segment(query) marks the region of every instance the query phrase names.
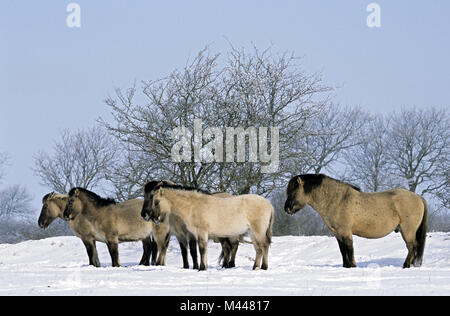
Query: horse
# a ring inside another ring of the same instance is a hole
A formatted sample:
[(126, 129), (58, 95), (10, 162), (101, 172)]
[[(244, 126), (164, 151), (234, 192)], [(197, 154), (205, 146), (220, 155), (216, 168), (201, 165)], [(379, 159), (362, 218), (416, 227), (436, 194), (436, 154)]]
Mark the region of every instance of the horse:
[[(63, 214), (67, 204), (69, 197), (67, 194), (59, 194), (52, 192), (43, 197), (42, 202), (43, 206), (38, 221), (39, 228), (45, 229), (58, 217), (64, 220)], [(143, 255), (140, 261), (139, 265), (150, 265), (150, 256), (152, 265), (156, 264), (157, 247), (156, 243), (152, 237), (142, 240), (143, 246)], [(82, 240), (86, 247), (89, 259), (89, 264), (94, 266), (99, 267), (100, 263), (95, 245), (95, 241)], [(69, 221), (69, 225), (75, 236), (81, 238), (82, 227), (87, 224), (87, 219), (81, 214), (74, 217), (73, 220)]]
[[(165, 265), (165, 259), (170, 239), (170, 234), (173, 233), (177, 239), (179, 243), (181, 251), (183, 263), (183, 268), (189, 269), (188, 252), (188, 247), (189, 249), (193, 263), (193, 269), (199, 269), (197, 255), (197, 242), (195, 236), (188, 231), (183, 221), (176, 215), (173, 214), (164, 220), (169, 223), (170, 230), (166, 230), (166, 234), (165, 242), (158, 248), (159, 256), (156, 265)], [(235, 267), (235, 258), (239, 243), (239, 239), (235, 237), (229, 238), (219, 238), (222, 248), (220, 259), (223, 259), (223, 267), (228, 268)], [(233, 195), (223, 192), (217, 192), (211, 194), (224, 198), (232, 196)], [(176, 185), (172, 181), (165, 180), (162, 182), (172, 185)], [(150, 185), (157, 185), (158, 181), (152, 181), (147, 184)]]
[[(152, 264), (156, 264), (155, 259), (157, 252), (157, 246), (164, 243), (168, 226), (161, 225), (157, 227), (151, 223), (145, 221), (140, 217), (140, 213), (143, 203), (143, 199), (135, 199), (119, 203), (111, 199), (105, 199), (86, 189), (78, 187), (70, 190), (64, 210), (63, 214), (63, 218), (68, 221), (75, 235), (81, 239), (86, 247), (89, 259), (89, 264), (96, 267), (100, 267), (95, 241), (106, 243), (112, 260), (112, 267), (120, 267), (120, 263), (118, 249), (118, 243), (136, 241), (142, 240), (144, 251), (140, 264), (145, 265), (149, 265), (149, 259), (152, 255)], [(51, 205), (46, 207), (51, 209)], [(60, 207), (64, 206), (61, 202)]]
[(183, 221), (188, 231), (195, 236), (198, 243), (201, 257), (200, 270), (207, 270), (207, 243), (209, 237), (235, 237), (249, 232), (256, 254), (253, 269), (268, 269), (268, 251), (271, 241), (274, 216), (274, 209), (270, 201), (257, 195), (249, 194), (224, 198), (216, 196), (206, 191), (196, 188), (186, 187), (165, 182), (149, 182), (144, 189), (144, 203), (141, 214), (144, 219), (158, 224), (164, 221), (167, 216), (175, 215)]
[(343, 260), (343, 266), (347, 268), (356, 267), (354, 256), (353, 242), (352, 235), (373, 239), (384, 237), (400, 226), (400, 231), (408, 249), (408, 253), (402, 268), (408, 268), (412, 265), (421, 267), (425, 245), (428, 217), (428, 206), (424, 198), (412, 192), (402, 189), (395, 189), (374, 193), (363, 192), (356, 186), (334, 179), (323, 174), (303, 174), (291, 178), (287, 187), (287, 199), (285, 205), (285, 211), (291, 215), (309, 205), (318, 212), (337, 240)]

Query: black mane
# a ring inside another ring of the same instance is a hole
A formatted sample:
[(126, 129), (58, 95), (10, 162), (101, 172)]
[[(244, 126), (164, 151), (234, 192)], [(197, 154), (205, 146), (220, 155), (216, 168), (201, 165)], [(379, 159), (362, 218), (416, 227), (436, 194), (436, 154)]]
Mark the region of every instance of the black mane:
[(323, 174), (303, 174), (295, 177), (290, 180), (288, 187), (288, 194), (294, 190), (298, 189), (298, 184), (297, 179), (300, 178), (303, 182), (304, 193), (307, 194), (311, 192), (314, 189), (320, 186), (325, 178), (327, 178), (349, 186), (354, 189), (358, 191), (362, 190), (358, 187), (348, 183), (332, 178)]
[(43, 203), (54, 193), (52, 192), (47, 194), (42, 198), (42, 203)]
[(103, 198), (98, 195), (95, 193), (84, 188), (78, 187), (74, 188), (72, 188), (69, 193), (69, 196), (72, 196), (74, 194), (75, 190), (82, 192), (87, 195), (90, 200), (98, 207), (102, 207), (115, 204), (117, 203), (114, 199), (110, 198)]
[(152, 181), (147, 183), (144, 189), (145, 193), (149, 193), (160, 188), (168, 188), (177, 190), (194, 191), (205, 194), (210, 195), (212, 194), (208, 191), (201, 189), (193, 187), (179, 185), (177, 184), (171, 183), (167, 181)]

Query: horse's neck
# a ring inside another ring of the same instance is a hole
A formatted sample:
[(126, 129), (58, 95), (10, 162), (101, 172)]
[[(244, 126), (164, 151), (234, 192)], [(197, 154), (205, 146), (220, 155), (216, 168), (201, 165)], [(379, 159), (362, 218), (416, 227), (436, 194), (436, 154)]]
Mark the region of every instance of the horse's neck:
[(324, 215), (330, 212), (333, 212), (333, 205), (338, 201), (331, 197), (339, 197), (341, 189), (337, 185), (328, 183), (324, 181), (322, 185), (312, 190), (310, 194), (310, 201), (309, 205), (315, 209), (319, 214)]
[(60, 199), (54, 199), (54, 201), (57, 206), (59, 210), (58, 217), (62, 218), (63, 220), (63, 215), (67, 202), (66, 200)]
[(81, 211), (81, 215), (84, 215), (87, 219), (92, 220), (97, 218), (98, 216), (99, 218), (99, 213), (103, 212), (104, 207), (98, 207), (93, 204), (89, 199), (90, 198), (83, 197), (82, 201), (83, 203), (83, 210)]
[(185, 206), (190, 204), (195, 203), (195, 199), (197, 195), (192, 192), (193, 193), (180, 192), (173, 190), (167, 190), (165, 194), (171, 205), (171, 213), (173, 213), (176, 215), (182, 216), (186, 215), (186, 212), (189, 211)]

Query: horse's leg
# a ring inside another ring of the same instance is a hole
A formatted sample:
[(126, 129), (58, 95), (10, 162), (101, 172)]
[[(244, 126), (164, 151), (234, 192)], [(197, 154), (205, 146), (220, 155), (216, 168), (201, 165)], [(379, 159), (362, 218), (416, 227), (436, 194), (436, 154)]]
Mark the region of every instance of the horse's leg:
[(256, 255), (254, 263), (253, 270), (255, 270), (260, 269), (261, 261), (263, 252), (260, 246), (255, 242), (253, 242), (253, 245), (256, 252)]
[(183, 263), (183, 268), (185, 269), (189, 269), (189, 264), (187, 256), (187, 246), (188, 242), (187, 242), (186, 238), (177, 236), (177, 240), (178, 239), (181, 251)]
[(151, 240), (151, 251), (150, 249), (151, 255), (151, 265), (156, 265), (158, 252), (158, 246), (156, 241), (153, 237)]
[(152, 245), (153, 241), (152, 241), (150, 236), (142, 240), (143, 248), (143, 254), (141, 259), (139, 265), (143, 265), (148, 266), (150, 265), (150, 258), (152, 251)]
[(100, 263), (97, 252), (95, 240), (82, 240), (86, 248), (89, 260), (89, 265), (95, 266), (96, 267), (100, 267)]
[(193, 269), (197, 269), (199, 268), (198, 264), (197, 251), (197, 244), (196, 240), (194, 236), (190, 236), (189, 244), (189, 248), (193, 263)]
[(417, 246), (417, 244), (415, 236), (415, 232), (411, 232), (413, 231), (404, 227), (401, 227), (401, 233), (404, 240), (406, 244), (408, 251), (408, 252), (407, 256), (403, 265), (403, 268), (410, 268), (410, 267), (414, 260)]
[(111, 241), (107, 241), (107, 245), (111, 258), (113, 267), (120, 267), (119, 253), (118, 250), (118, 242), (113, 240)]
[(263, 257), (262, 258), (262, 262), (261, 269), (266, 270), (268, 269), (268, 255), (269, 245), (268, 243), (264, 243), (261, 248), (262, 248), (262, 253)]
[(158, 253), (158, 258), (156, 262), (157, 267), (158, 266), (161, 265), (165, 265), (165, 262), (166, 254), (170, 240), (171, 232), (169, 231), (164, 235), (166, 236), (159, 236), (158, 240), (157, 241)]
[(337, 239), (342, 256), (343, 260), (343, 267), (347, 268), (356, 267), (356, 263), (354, 257), (353, 241), (351, 235), (349, 236), (351, 237), (346, 236), (336, 235), (336, 239)]
[(231, 244), (231, 258), (229, 262), (228, 267), (231, 268), (235, 267), (235, 260), (237, 252), (239, 245), (239, 236), (237, 237), (230, 238)]
[(228, 238), (218, 238), (222, 248), (222, 252), (221, 257), (222, 255), (222, 267), (225, 268), (229, 268), (230, 257), (231, 251), (231, 246)]
[(351, 234), (349, 237), (345, 237), (344, 239), (344, 243), (346, 247), (347, 251), (348, 262), (350, 266), (348, 267), (356, 267), (356, 264), (354, 256), (353, 240)]
[(200, 258), (201, 256), (199, 271), (206, 270), (207, 268), (207, 251), (208, 235), (207, 233), (203, 233), (198, 235), (198, 243), (200, 254)]
[(253, 269), (254, 270), (260, 269), (261, 261), (263, 253), (263, 251), (260, 245), (260, 241), (258, 239), (255, 235), (253, 231), (250, 231), (249, 234), (256, 253)]
[(347, 253), (345, 245), (343, 241), (341, 241), (341, 237), (336, 236), (336, 237), (339, 247), (342, 257), (343, 263), (343, 267), (349, 267), (349, 265), (347, 257)]

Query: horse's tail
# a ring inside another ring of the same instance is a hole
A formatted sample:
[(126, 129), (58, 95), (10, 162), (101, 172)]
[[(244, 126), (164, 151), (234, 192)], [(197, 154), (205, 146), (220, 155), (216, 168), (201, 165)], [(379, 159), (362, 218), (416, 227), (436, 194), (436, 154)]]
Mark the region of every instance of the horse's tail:
[(272, 241), (272, 232), (274, 220), (274, 210), (272, 206), (272, 209), (270, 217), (269, 224), (269, 225), (266, 231), (266, 236), (268, 244), (270, 245)]
[(417, 245), (415, 257), (414, 262), (414, 266), (418, 267), (422, 265), (422, 262), (425, 245), (426, 237), (428, 222), (428, 206), (426, 201), (423, 197), (422, 199), (424, 207), (424, 212), (421, 224), (420, 225), (416, 232), (416, 239)]

